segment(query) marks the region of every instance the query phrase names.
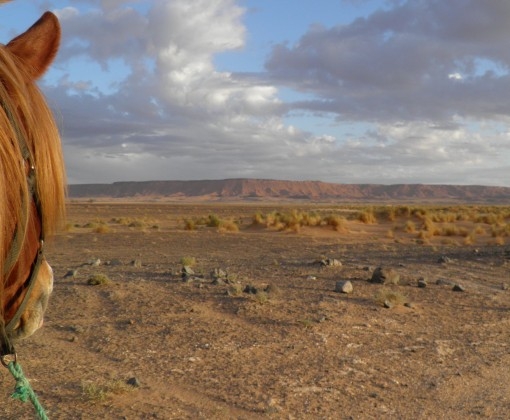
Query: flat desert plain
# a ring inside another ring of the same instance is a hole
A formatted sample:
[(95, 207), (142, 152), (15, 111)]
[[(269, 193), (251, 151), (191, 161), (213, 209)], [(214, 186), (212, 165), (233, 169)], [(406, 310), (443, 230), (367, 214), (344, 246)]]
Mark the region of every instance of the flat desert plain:
[[(55, 272), (54, 290), (43, 328), (28, 339), (17, 344), (18, 358), (50, 419), (429, 419), (508, 418), (510, 411), (510, 214), (508, 207), (430, 207), (380, 206), (371, 208), (330, 204), (157, 203), (71, 202), (66, 226), (48, 246), (47, 256)], [(1, 370), (2, 419), (34, 419), (33, 406), (10, 399), (15, 381), (6, 369)], [(382, 267), (399, 276), (398, 284), (370, 283), (375, 268)], [(352, 283), (352, 294), (335, 291), (338, 281)]]

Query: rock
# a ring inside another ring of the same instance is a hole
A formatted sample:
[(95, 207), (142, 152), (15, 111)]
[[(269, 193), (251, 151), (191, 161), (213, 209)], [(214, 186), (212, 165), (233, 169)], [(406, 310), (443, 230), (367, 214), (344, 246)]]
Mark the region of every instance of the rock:
[(335, 288), (335, 292), (349, 294), (353, 292), (353, 286), (351, 282), (347, 280), (348, 281), (337, 281), (336, 284)]
[(98, 258), (93, 259), (89, 260), (89, 265), (96, 267), (100, 265), (101, 264), (101, 260)]
[(464, 292), (465, 290), (464, 286), (463, 286), (459, 284), (455, 284), (452, 289), (454, 291), (460, 292)]
[(502, 283), (501, 286), (501, 290), (508, 290), (509, 288), (508, 284), (506, 283)]
[(415, 305), (411, 302), (408, 302), (404, 303), (404, 306), (408, 308), (413, 309), (415, 308)]
[(418, 279), (418, 280), (417, 284), (419, 288), (423, 288), (427, 287), (427, 279), (422, 277), (423, 278)]
[(312, 275), (310, 275), (305, 279), (310, 280), (317, 280), (317, 277)]
[(247, 285), (243, 291), (244, 293), (253, 294), (257, 294), (257, 288), (251, 285)]
[(78, 273), (78, 269), (73, 269), (75, 270), (70, 270), (65, 274), (63, 278), (67, 278), (71, 277), (74, 278), (76, 277)]
[(450, 263), (451, 261), (451, 259), (449, 257), (445, 256), (441, 256), (438, 260), (439, 263)]
[(324, 259), (314, 262), (322, 267), (338, 267), (342, 266), (342, 263), (339, 261), (340, 260), (327, 258), (328, 259)]
[(436, 282), (437, 285), (443, 285), (450, 286), (454, 286), (455, 284), (454, 282), (446, 279), (438, 279)]
[(281, 289), (276, 285), (272, 284), (268, 284), (264, 289), (264, 293), (265, 292), (269, 295), (273, 296), (277, 296), (281, 295)]
[(225, 285), (227, 282), (222, 278), (214, 278), (211, 283), (211, 284), (216, 285)]
[(400, 276), (395, 270), (391, 268), (377, 267), (374, 271), (370, 280), (371, 283), (388, 284), (399, 284)]
[(384, 303), (384, 307), (390, 309), (395, 305), (390, 301), (388, 300), (385, 300)]
[(137, 388), (141, 386), (139, 379), (135, 377), (131, 377), (125, 382), (129, 385)]
[(142, 263), (140, 259), (136, 259), (132, 261), (131, 260), (131, 264), (133, 267), (140, 268), (142, 267)]

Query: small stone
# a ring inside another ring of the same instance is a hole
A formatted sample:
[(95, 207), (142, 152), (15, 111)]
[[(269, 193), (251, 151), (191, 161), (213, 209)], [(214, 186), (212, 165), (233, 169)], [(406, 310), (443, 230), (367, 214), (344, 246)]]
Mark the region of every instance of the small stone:
[(187, 266), (183, 266), (181, 272), (181, 276), (184, 282), (185, 281), (189, 281), (191, 277), (195, 274), (191, 267)]
[(508, 284), (506, 283), (502, 283), (501, 286), (501, 290), (508, 290), (509, 288)]
[(450, 286), (454, 286), (455, 284), (454, 282), (446, 279), (438, 279), (436, 282), (437, 285), (443, 285)]
[(335, 288), (335, 292), (349, 294), (353, 292), (353, 286), (351, 282), (347, 280), (348, 281), (337, 281), (336, 284)]
[(78, 269), (73, 269), (75, 270), (70, 270), (64, 275), (64, 279), (65, 278), (71, 277), (74, 278), (76, 277), (78, 273)]
[(404, 303), (404, 306), (408, 308), (413, 309), (415, 308), (415, 304), (411, 302), (408, 302)]
[(125, 382), (129, 385), (137, 388), (141, 386), (139, 379), (135, 377), (131, 377)]
[(420, 288), (426, 288), (428, 283), (427, 284), (427, 280), (424, 278), (419, 278), (417, 284), (419, 289)]
[(310, 281), (313, 280), (317, 280), (317, 277), (312, 275), (308, 275), (306, 279)]
[(257, 294), (257, 288), (251, 285), (247, 285), (243, 291), (244, 293), (253, 294)]
[(217, 277), (219, 278), (214, 278), (211, 283), (211, 284), (216, 285), (224, 285), (226, 284), (225, 279)]
[(214, 282), (215, 279), (227, 279), (228, 275), (225, 271), (219, 268), (215, 268), (210, 274), (210, 275)]
[(394, 306), (392, 302), (388, 300), (385, 300), (384, 303), (384, 307), (390, 309)]
[(449, 257), (445, 256), (441, 256), (438, 260), (439, 263), (450, 263), (451, 261), (451, 259)]
[(101, 264), (101, 260), (98, 258), (94, 259), (93, 259), (89, 261), (89, 264), (92, 266), (96, 267), (100, 265)]
[(136, 259), (132, 261), (131, 260), (131, 264), (133, 267), (140, 268), (142, 267), (142, 263), (140, 259)]
[(465, 290), (464, 286), (463, 286), (459, 284), (456, 284), (454, 285), (452, 290), (458, 292), (464, 292)]

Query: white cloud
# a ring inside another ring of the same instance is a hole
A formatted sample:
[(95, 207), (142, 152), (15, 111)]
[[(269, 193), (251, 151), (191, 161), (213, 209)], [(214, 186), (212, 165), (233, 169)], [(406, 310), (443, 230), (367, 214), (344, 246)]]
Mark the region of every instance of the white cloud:
[[(510, 55), (508, 51), (510, 8), (505, 2), (478, 2), (474, 0), (432, 1), (399, 1), (387, 3), (387, 8), (350, 24), (328, 28), (315, 25), (296, 43), (275, 46), (268, 57), (266, 73), (240, 74), (216, 69), (215, 55), (245, 49), (249, 35), (244, 22), (245, 11), (235, 0), (148, 0), (142, 1), (100, 0), (84, 2), (89, 8), (67, 7), (58, 11), (64, 30), (64, 42), (53, 76), (43, 88), (61, 116), (67, 166), (71, 182), (106, 182), (135, 179), (191, 179), (245, 177), (324, 180), (338, 182), (416, 182), (509, 184), (505, 176), (493, 168), (507, 168), (510, 157), (508, 127), (510, 83)], [(293, 116), (291, 125), (284, 122), (289, 115), (328, 121), (319, 128), (309, 129)], [(352, 135), (338, 127), (348, 124), (367, 125), (367, 130), (356, 129)], [(108, 81), (100, 83), (88, 69), (97, 66)], [(280, 95), (281, 86), (294, 95)]]

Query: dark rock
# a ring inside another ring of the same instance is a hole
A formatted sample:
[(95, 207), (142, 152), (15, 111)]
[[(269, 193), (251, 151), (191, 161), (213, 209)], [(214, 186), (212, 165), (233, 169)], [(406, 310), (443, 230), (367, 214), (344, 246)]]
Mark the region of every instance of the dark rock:
[(137, 388), (141, 386), (140, 381), (135, 377), (131, 377), (125, 382), (129, 385)]
[(450, 263), (451, 261), (451, 259), (449, 257), (445, 256), (441, 256), (438, 260), (439, 263)]
[(74, 278), (76, 277), (78, 273), (78, 269), (73, 269), (75, 270), (69, 270), (64, 276), (64, 278), (68, 278), (70, 277)]
[(244, 293), (253, 294), (257, 294), (257, 288), (251, 285), (247, 285), (243, 291)]
[(427, 284), (427, 279), (425, 278), (422, 278), (418, 279), (418, 280), (417, 284), (419, 288), (426, 288), (428, 283)]

